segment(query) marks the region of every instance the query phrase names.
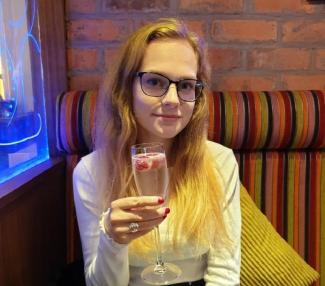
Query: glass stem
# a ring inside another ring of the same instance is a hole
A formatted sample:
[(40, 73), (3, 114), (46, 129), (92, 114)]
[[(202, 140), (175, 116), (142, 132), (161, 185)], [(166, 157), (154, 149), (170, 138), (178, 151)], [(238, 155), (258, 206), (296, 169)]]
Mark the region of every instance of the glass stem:
[(161, 244), (160, 237), (159, 227), (158, 226), (154, 228), (154, 235), (156, 251), (156, 266), (154, 271), (157, 272), (161, 273), (165, 272), (165, 268), (162, 256)]

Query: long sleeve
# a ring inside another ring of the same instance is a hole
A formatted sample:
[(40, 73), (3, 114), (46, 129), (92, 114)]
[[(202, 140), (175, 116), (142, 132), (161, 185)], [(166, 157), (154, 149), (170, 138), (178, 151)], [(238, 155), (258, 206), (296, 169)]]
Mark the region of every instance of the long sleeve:
[(216, 161), (220, 176), (222, 178), (226, 196), (226, 203), (224, 207), (224, 218), (228, 233), (229, 236), (232, 243), (230, 249), (222, 249), (218, 250), (214, 249), (209, 250), (207, 262), (207, 268), (204, 277), (207, 286), (217, 285), (228, 286), (240, 285), (241, 243), (241, 222), (240, 199), (240, 185), (237, 161), (231, 150), (224, 148), (223, 152), (218, 154)]
[(100, 208), (103, 198), (100, 193), (94, 182), (93, 173), (89, 172), (92, 168), (89, 159), (89, 155), (80, 161), (74, 171), (73, 177), (74, 195), (74, 199), (79, 229), (81, 238), (85, 267), (85, 277), (87, 286), (126, 286), (129, 282), (129, 272), (128, 249), (127, 245), (121, 245), (112, 240), (108, 235), (104, 233), (103, 229), (100, 223), (101, 217), (104, 210)]

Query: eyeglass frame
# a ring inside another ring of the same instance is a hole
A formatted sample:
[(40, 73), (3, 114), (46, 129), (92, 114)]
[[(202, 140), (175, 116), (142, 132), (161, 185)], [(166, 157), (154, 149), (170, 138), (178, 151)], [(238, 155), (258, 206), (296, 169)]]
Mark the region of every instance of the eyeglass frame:
[[(177, 95), (179, 99), (185, 102), (195, 102), (202, 94), (202, 93), (204, 86), (203, 82), (199, 80), (195, 79), (189, 79), (185, 78), (177, 81), (174, 81), (163, 75), (159, 73), (153, 72), (138, 72), (137, 71), (136, 76), (140, 78), (140, 83), (141, 89), (145, 95), (152, 97), (162, 97), (167, 93), (169, 89), (171, 84), (174, 83), (176, 87)], [(142, 78), (144, 74), (155, 74), (160, 76), (168, 80), (169, 83), (168, 86), (164, 92), (159, 96), (155, 96), (147, 94), (144, 90), (142, 84)], [(179, 92), (178, 85), (179, 83), (187, 80), (191, 80), (196, 82), (195, 85), (195, 89), (198, 85), (201, 89), (200, 92), (197, 96), (195, 92), (195, 99), (193, 100), (185, 100), (179, 96), (178, 90)]]

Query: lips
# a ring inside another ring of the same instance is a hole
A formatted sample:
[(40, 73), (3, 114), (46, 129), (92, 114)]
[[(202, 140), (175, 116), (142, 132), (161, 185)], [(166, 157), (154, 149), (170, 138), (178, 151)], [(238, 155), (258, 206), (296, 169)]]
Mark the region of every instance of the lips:
[(178, 115), (168, 114), (153, 114), (153, 116), (158, 117), (169, 119), (178, 119), (182, 117)]
[(153, 114), (153, 116), (157, 118), (160, 123), (164, 125), (170, 125), (175, 126), (173, 125), (180, 121), (182, 117), (178, 115), (172, 114)]

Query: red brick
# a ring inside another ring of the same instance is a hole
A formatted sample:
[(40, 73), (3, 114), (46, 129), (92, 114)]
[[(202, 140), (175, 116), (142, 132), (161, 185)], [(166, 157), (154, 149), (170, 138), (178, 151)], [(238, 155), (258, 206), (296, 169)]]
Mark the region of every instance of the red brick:
[(132, 0), (134, 1), (126, 0), (105, 0), (103, 1), (104, 11), (110, 11), (108, 12), (117, 11), (129, 11), (131, 10), (148, 12), (149, 11), (161, 11), (166, 10), (169, 6), (169, 1), (167, 0)]
[[(310, 1), (309, 5), (306, 5), (304, 6), (307, 13), (315, 13), (324, 15), (325, 9), (325, 5), (320, 5), (316, 5), (316, 2), (312, 3), (314, 2)], [(319, 3), (317, 4), (320, 4), (320, 1), (323, 1), (321, 0), (319, 0)], [(304, 0), (305, 2), (310, 0)]]
[(144, 26), (153, 22), (153, 20), (151, 19), (141, 18), (136, 21), (134, 23), (133, 29), (136, 30)]
[[(206, 33), (205, 30), (205, 25), (204, 21), (196, 20), (192, 20), (182, 19), (182, 20), (189, 30), (197, 34), (199, 37), (204, 38)], [(152, 20), (144, 19), (142, 19), (135, 23), (135, 29), (137, 29), (147, 24), (152, 23)]]
[(98, 50), (92, 49), (68, 49), (67, 53), (68, 63), (68, 69), (87, 70), (96, 69), (98, 60), (97, 51)]
[(282, 40), (287, 43), (290, 42), (299, 42), (307, 44), (310, 43), (314, 43), (325, 42), (325, 20), (311, 21), (297, 20), (299, 21), (293, 21), (287, 22), (283, 24), (283, 36)]
[(316, 66), (318, 69), (325, 70), (325, 49), (321, 49), (323, 50), (318, 50), (316, 54)]
[(277, 24), (275, 21), (257, 20), (224, 20), (222, 21), (214, 21), (212, 24), (212, 38), (217, 42), (241, 42), (250, 43), (268, 41), (275, 41), (277, 38)]
[(205, 38), (204, 22), (200, 21), (190, 20), (185, 20), (184, 22), (190, 31), (191, 31), (197, 34), (199, 37), (204, 38)]
[(116, 61), (118, 52), (118, 49), (116, 49), (110, 48), (105, 50), (105, 67), (108, 68), (110, 66), (114, 65)]
[(309, 68), (310, 62), (310, 53), (307, 49), (284, 48), (280, 48), (276, 49), (259, 49), (249, 52), (247, 57), (248, 59), (248, 68), (255, 69), (281, 70), (292, 70), (301, 69), (305, 70)]
[(209, 61), (212, 70), (230, 70), (234, 69), (239, 68), (241, 67), (242, 63), (241, 53), (240, 50), (230, 49), (214, 48), (210, 48), (209, 51)]
[(275, 76), (266, 76), (250, 75), (244, 74), (246, 75), (225, 75), (219, 80), (216, 88), (219, 90), (234, 91), (243, 91), (252, 90), (256, 91), (269, 90), (275, 90)]
[(96, 0), (66, 0), (66, 10), (68, 14), (73, 12), (80, 13), (92, 13), (96, 11)]
[(300, 12), (304, 12), (311, 13), (315, 11), (315, 6), (310, 4), (305, 0), (303, 4), (301, 0), (283, 0), (279, 1), (261, 0), (253, 0), (253, 6), (255, 11), (258, 12), (264, 12), (262, 13), (269, 12), (282, 13), (286, 12), (291, 13)]
[(322, 74), (306, 75), (283, 75), (282, 78), (282, 85), (284, 89), (301, 90), (318, 89), (325, 90), (325, 75), (323, 72)]
[[(267, 13), (267, 12), (274, 13), (305, 13), (309, 14), (313, 13), (322, 12), (324, 11), (322, 5), (314, 5), (310, 3), (306, 0), (283, 0), (279, 1), (261, 0), (253, 0), (252, 4), (254, 8), (253, 8), (256, 12)], [(320, 7), (317, 6), (322, 6)]]
[(98, 89), (100, 85), (102, 80), (102, 76), (100, 75), (78, 75), (70, 77), (69, 82), (69, 89), (72, 90), (85, 90)]
[(68, 39), (72, 41), (117, 41), (123, 39), (129, 31), (129, 25), (128, 21), (115, 21), (103, 19), (94, 19), (92, 20), (88, 19), (83, 20), (75, 20), (71, 21), (68, 25)]
[(212, 13), (226, 13), (241, 12), (243, 9), (243, 0), (217, 0), (219, 1), (211, 0), (180, 0), (179, 7), (182, 11), (187, 11), (205, 13), (207, 12)]

